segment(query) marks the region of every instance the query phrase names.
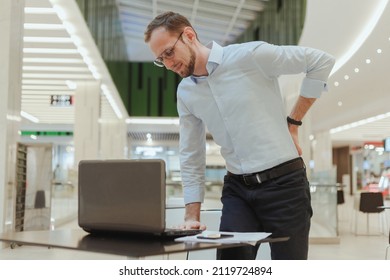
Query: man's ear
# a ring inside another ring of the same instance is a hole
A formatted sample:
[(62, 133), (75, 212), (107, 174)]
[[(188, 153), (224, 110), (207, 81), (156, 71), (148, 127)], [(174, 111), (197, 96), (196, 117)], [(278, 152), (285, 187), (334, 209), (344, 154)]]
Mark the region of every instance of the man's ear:
[(194, 30), (190, 27), (185, 27), (183, 31), (183, 35), (185, 35), (186, 39), (190, 42), (192, 43), (193, 42), (196, 40), (196, 34)]

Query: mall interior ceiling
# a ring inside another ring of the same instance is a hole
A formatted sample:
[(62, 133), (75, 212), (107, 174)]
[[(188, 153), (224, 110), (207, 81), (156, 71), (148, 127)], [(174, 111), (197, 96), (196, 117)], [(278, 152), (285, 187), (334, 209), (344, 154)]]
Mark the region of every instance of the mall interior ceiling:
[[(334, 145), (357, 144), (368, 141), (379, 142), (390, 135), (390, 80), (387, 76), (390, 71), (390, 32), (390, 0), (355, 1), (351, 0), (334, 0), (322, 1), (306, 0), (307, 9), (304, 27), (299, 44), (324, 50), (334, 55), (337, 61), (328, 83), (329, 89), (314, 106), (311, 111), (311, 125), (313, 132), (330, 130)], [(24, 27), (22, 101), (23, 124), (26, 129), (47, 127), (53, 125), (67, 129), (72, 127), (74, 120), (74, 112), (72, 106), (59, 108), (47, 103), (48, 95), (72, 95), (74, 91), (74, 81), (102, 79), (103, 106), (107, 107), (106, 113), (123, 118), (129, 117), (91, 37), (85, 34), (87, 27), (74, 1), (58, 0), (25, 0), (26, 6)], [(143, 41), (143, 34), (146, 24), (158, 13), (165, 10), (175, 10), (189, 17), (197, 29), (200, 37), (206, 42), (214, 40), (222, 44), (228, 44), (240, 35), (266, 6), (268, 1), (246, 0), (183, 0), (179, 1), (167, 0), (117, 0), (116, 2), (126, 43), (129, 61), (153, 61), (153, 56)], [(283, 88), (293, 88), (299, 77), (283, 80)], [(168, 123), (169, 131), (178, 128), (174, 121)], [(295, 98), (297, 93), (290, 93), (287, 89), (286, 98)], [(162, 128), (155, 128), (158, 133)]]

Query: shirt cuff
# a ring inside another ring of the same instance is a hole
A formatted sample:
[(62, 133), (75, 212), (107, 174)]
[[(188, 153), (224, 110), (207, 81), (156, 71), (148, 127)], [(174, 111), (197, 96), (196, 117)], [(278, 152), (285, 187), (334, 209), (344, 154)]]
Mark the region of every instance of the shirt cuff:
[(196, 202), (200, 202), (203, 203), (204, 199), (204, 193), (205, 195), (204, 187), (190, 187), (188, 186), (183, 188), (184, 199), (184, 203), (187, 204)]
[(307, 98), (320, 98), (323, 91), (328, 91), (327, 85), (326, 82), (305, 77), (302, 83), (300, 95)]

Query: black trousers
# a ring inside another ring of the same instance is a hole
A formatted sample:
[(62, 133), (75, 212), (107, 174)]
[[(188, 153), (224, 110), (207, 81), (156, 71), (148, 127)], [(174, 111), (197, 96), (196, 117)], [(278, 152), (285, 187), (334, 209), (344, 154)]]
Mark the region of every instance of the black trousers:
[[(220, 231), (249, 232), (271, 232), (273, 237), (283, 237), (287, 236), (291, 239), (285, 242), (280, 242), (270, 243), (271, 253), (271, 258), (277, 260), (302, 260), (307, 259), (308, 253), (308, 241), (310, 225), (310, 220), (312, 213), (309, 185), (306, 174), (306, 170), (302, 168), (291, 173), (265, 182), (260, 184), (248, 185), (242, 180), (237, 177), (226, 175), (224, 179), (224, 185), (221, 199), (223, 206), (220, 227)], [(217, 251), (217, 259), (239, 259), (237, 260), (255, 259), (258, 250), (258, 246), (244, 246), (235, 248), (223, 249)]]

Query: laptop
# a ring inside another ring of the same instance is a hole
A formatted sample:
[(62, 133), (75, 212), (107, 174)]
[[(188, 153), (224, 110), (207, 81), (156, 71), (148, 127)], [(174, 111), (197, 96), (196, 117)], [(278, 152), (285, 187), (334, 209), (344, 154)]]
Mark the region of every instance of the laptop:
[(186, 230), (175, 228), (167, 229), (165, 223), (166, 206), (165, 163), (162, 159), (130, 159), (126, 160), (83, 160), (79, 162), (78, 171), (78, 225), (88, 233), (124, 233), (139, 234), (151, 236), (174, 237), (197, 234), (202, 231), (194, 229)]

